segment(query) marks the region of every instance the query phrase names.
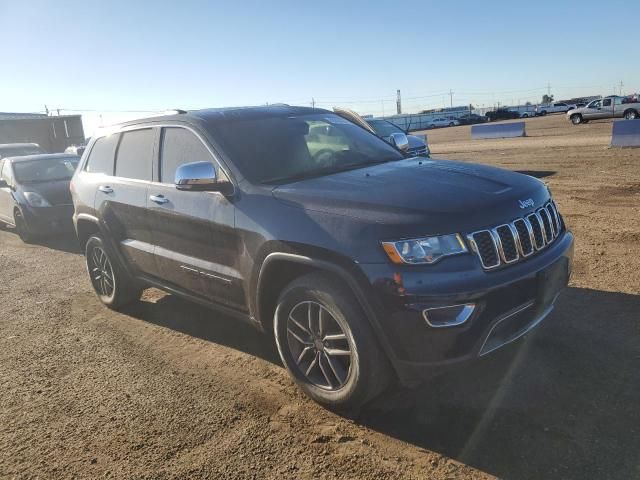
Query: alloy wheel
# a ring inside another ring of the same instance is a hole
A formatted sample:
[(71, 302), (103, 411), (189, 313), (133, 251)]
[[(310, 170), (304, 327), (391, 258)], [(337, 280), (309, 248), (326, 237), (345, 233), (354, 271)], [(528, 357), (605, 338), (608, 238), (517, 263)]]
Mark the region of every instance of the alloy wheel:
[(287, 342), (291, 356), (298, 370), (309, 382), (320, 388), (333, 391), (338, 390), (345, 385), (349, 377), (352, 359), (352, 349), (346, 334), (332, 314), (322, 304), (312, 301), (304, 301), (296, 305), (291, 309), (287, 321)]
[(97, 293), (101, 296), (111, 298), (115, 290), (115, 282), (113, 268), (109, 259), (105, 251), (100, 247), (97, 246), (92, 249), (88, 259), (89, 272), (93, 286)]

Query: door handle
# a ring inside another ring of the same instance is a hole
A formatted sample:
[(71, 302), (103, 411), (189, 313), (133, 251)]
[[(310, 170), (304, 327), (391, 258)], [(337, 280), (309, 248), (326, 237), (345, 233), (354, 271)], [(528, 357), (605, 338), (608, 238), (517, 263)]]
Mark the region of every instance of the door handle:
[(109, 186), (99, 186), (98, 189), (100, 191), (107, 194), (109, 193), (113, 193), (113, 189)]
[(148, 198), (152, 201), (158, 204), (164, 204), (169, 202), (169, 200), (162, 195), (152, 195)]

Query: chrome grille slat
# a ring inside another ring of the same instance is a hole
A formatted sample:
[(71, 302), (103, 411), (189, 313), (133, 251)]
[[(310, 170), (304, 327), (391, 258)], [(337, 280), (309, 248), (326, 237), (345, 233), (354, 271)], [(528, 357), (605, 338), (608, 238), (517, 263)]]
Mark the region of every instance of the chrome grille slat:
[(480, 261), (484, 270), (491, 270), (503, 266), (519, 262), (550, 245), (560, 234), (563, 228), (562, 220), (555, 204), (550, 201), (534, 212), (508, 223), (502, 224), (492, 228), (477, 231), (467, 235), (467, 239)]
[(550, 243), (554, 238), (554, 233), (550, 218), (548, 213), (545, 208), (541, 208), (535, 213), (540, 217), (544, 231), (545, 239), (545, 243)]

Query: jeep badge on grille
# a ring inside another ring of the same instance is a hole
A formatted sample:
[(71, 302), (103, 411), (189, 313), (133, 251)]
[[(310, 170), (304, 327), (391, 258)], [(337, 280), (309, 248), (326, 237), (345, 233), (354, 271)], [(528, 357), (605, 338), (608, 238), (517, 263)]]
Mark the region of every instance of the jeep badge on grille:
[(534, 200), (531, 198), (529, 198), (525, 200), (518, 200), (519, 205), (521, 209), (523, 209), (534, 206)]

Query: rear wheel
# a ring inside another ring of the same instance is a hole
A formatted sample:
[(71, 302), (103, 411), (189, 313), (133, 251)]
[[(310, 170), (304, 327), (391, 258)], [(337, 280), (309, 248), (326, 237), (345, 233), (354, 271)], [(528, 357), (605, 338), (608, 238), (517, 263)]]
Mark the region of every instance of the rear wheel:
[(578, 114), (572, 114), (570, 118), (571, 122), (575, 125), (578, 125), (584, 122), (583, 121), (582, 115)]
[(105, 244), (101, 236), (95, 235), (87, 240), (85, 255), (87, 268), (93, 288), (102, 303), (113, 309), (118, 309), (139, 299), (143, 289), (138, 285), (118, 263)]
[(14, 223), (16, 232), (22, 241), (26, 243), (30, 243), (33, 242), (35, 236), (32, 231), (26, 220), (20, 211), (16, 210), (14, 213)]
[(545, 116), (547, 115), (547, 111), (545, 110), (543, 110), (540, 114), (540, 115)]
[(638, 112), (634, 110), (629, 110), (624, 113), (624, 118), (628, 120), (638, 119)]
[(451, 127), (455, 126), (454, 125), (453, 121), (452, 123), (451, 121), (448, 126)]
[(380, 349), (369, 324), (358, 302), (348, 288), (332, 277), (321, 273), (313, 273), (297, 279), (287, 286), (280, 296), (274, 319), (274, 328), (276, 343), (281, 359), (292, 377), (303, 391), (314, 400), (327, 407), (342, 410), (356, 409), (372, 399), (388, 386), (390, 370), (386, 358)]

